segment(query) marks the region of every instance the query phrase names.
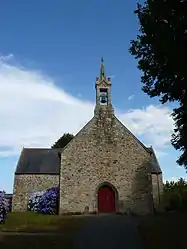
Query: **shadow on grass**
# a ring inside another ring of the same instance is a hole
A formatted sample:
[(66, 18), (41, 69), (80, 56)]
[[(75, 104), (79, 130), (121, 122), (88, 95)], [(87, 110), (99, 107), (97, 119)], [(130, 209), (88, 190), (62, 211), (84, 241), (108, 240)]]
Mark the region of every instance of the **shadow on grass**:
[(24, 235), (10, 236), (7, 235), (5, 236), (0, 237), (0, 248), (3, 249), (10, 249), (14, 248), (25, 249), (39, 249), (43, 248), (48, 249), (56, 249), (60, 248), (67, 249), (71, 249), (73, 244), (73, 238), (70, 236), (64, 236), (57, 235), (37, 236), (39, 235), (29, 236)]
[(162, 213), (164, 214), (160, 214), (153, 216), (148, 216), (142, 217), (139, 227), (139, 230), (142, 237), (146, 246), (145, 249), (167, 249), (165, 248), (174, 249), (186, 249), (187, 247), (186, 225), (187, 219), (187, 213)]

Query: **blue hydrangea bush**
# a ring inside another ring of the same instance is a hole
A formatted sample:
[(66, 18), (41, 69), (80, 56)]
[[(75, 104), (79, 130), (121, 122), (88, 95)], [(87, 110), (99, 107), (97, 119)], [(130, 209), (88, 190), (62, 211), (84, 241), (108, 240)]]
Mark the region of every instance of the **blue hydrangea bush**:
[(39, 211), (40, 203), (41, 198), (45, 192), (46, 191), (37, 191), (39, 192), (35, 192), (30, 195), (28, 203), (28, 210), (31, 211), (37, 212)]
[(4, 191), (0, 191), (0, 224), (4, 223), (5, 221), (6, 216), (9, 210), (9, 203), (5, 196), (5, 192)]
[(58, 187), (55, 187), (48, 189), (45, 191), (38, 192), (32, 193), (29, 199), (28, 204), (28, 210), (31, 211), (32, 211), (45, 214), (57, 214), (58, 212), (59, 194), (59, 189)]

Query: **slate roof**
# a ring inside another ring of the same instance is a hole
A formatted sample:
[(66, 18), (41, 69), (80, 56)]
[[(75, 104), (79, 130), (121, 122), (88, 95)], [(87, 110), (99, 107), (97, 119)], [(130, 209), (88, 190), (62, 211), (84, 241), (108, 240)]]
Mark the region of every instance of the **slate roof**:
[(152, 169), (151, 167), (151, 173), (156, 174), (162, 173), (160, 166), (155, 153), (152, 147), (151, 147), (149, 148), (148, 148), (151, 153), (152, 159), (151, 165)]
[[(60, 154), (62, 151), (62, 149), (34, 148), (23, 148), (23, 149), (20, 156), (15, 173), (16, 174), (59, 174), (60, 168)], [(154, 151), (152, 147), (148, 148), (147, 147), (147, 151), (151, 153), (152, 158), (151, 165), (151, 173), (156, 174), (162, 173), (160, 166), (157, 159)]]
[(60, 164), (60, 153), (61, 149), (32, 148), (23, 148), (23, 149), (20, 156), (15, 173), (16, 174), (59, 174)]

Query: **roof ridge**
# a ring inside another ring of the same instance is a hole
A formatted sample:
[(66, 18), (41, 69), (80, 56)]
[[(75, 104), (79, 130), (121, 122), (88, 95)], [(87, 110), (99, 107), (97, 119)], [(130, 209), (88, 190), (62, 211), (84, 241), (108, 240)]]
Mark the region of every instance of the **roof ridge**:
[(62, 150), (62, 148), (35, 148), (31, 147), (33, 148), (23, 148), (23, 151), (56, 151), (54, 150), (58, 151), (56, 150)]
[(29, 149), (33, 150), (31, 149), (36, 150), (34, 149), (38, 150), (36, 149), (43, 149), (41, 150), (46, 149), (51, 149), (53, 148), (49, 148), (37, 147), (39, 148), (35, 147), (28, 147), (26, 148), (27, 147), (22, 148), (27, 150)]

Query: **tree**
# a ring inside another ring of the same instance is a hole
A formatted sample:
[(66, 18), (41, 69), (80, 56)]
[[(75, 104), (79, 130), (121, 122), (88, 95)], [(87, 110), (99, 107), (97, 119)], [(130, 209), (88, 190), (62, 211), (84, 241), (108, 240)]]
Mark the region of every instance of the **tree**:
[(179, 165), (183, 165), (187, 170), (187, 90), (187, 11), (187, 0), (177, 0), (173, 1), (169, 0), (148, 0), (143, 4), (137, 4), (137, 8), (135, 12), (139, 20), (140, 26), (139, 34), (136, 39), (131, 41), (130, 52), (138, 61), (138, 67), (143, 73), (141, 79), (142, 85), (142, 90), (151, 97), (155, 97), (158, 96), (161, 103), (164, 104), (168, 102), (174, 102), (178, 105), (173, 111), (172, 115), (175, 122), (175, 128), (172, 137), (171, 142), (175, 149), (180, 150), (182, 153), (177, 162)]
[(169, 182), (168, 181), (164, 184), (163, 193), (163, 198), (166, 210), (175, 210), (180, 211), (184, 210), (187, 211), (187, 184), (185, 180), (181, 178), (176, 182), (173, 181)]
[(64, 148), (74, 137), (72, 134), (68, 133), (64, 133), (62, 137), (58, 140), (57, 140), (53, 146), (50, 148)]

